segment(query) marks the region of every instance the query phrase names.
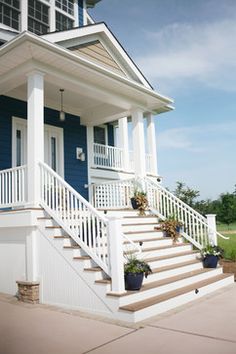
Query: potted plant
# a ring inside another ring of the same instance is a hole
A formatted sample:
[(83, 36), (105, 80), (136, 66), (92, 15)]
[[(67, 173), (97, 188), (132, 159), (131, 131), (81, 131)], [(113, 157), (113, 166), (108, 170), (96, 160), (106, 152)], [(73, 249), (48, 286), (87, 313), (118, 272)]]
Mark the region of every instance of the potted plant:
[(145, 215), (145, 210), (147, 209), (148, 205), (148, 201), (146, 195), (146, 193), (142, 191), (135, 190), (133, 197), (131, 197), (131, 204), (133, 208), (134, 209), (138, 209), (139, 211), (139, 215), (141, 216)]
[(127, 261), (124, 266), (125, 287), (126, 290), (140, 290), (143, 281), (143, 277), (147, 278), (148, 275), (152, 273), (152, 271), (149, 265), (149, 264), (144, 261), (137, 259), (137, 257), (133, 254), (131, 254), (127, 259)]
[(170, 216), (170, 217), (165, 219), (165, 220), (160, 222), (160, 229), (166, 233), (164, 234), (168, 237), (171, 237), (173, 240), (173, 242), (177, 242), (178, 239), (180, 235), (181, 229), (183, 227), (183, 223), (178, 220), (175, 216)]
[(219, 260), (219, 258), (223, 258), (224, 252), (224, 251), (221, 247), (209, 244), (206, 247), (201, 250), (201, 252), (203, 263), (204, 268), (216, 268)]

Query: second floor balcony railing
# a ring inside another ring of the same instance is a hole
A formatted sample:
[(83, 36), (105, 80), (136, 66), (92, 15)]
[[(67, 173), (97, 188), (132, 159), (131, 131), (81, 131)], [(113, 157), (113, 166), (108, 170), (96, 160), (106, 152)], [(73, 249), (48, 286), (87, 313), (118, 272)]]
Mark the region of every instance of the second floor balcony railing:
[[(93, 163), (93, 167), (97, 167), (105, 169), (115, 170), (117, 171), (134, 172), (134, 151), (129, 151), (128, 155), (129, 163), (125, 168), (124, 157), (124, 151), (122, 148), (94, 143), (93, 146), (93, 157), (92, 159)], [(146, 165), (146, 169), (147, 173), (152, 173), (152, 154), (145, 154)]]

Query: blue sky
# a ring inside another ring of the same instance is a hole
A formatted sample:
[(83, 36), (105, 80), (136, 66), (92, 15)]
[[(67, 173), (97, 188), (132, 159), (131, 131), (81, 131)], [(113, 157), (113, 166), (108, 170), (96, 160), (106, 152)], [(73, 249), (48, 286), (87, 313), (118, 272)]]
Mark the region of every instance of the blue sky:
[(221, 192), (232, 192), (236, 183), (236, 79), (236, 0), (200, 0), (196, 1), (188, 0), (103, 0), (90, 12), (96, 21), (105, 21), (157, 91), (174, 99), (175, 111), (156, 116), (156, 126), (158, 150), (158, 164), (159, 172), (164, 178), (164, 185), (173, 189), (176, 181), (185, 181), (190, 187), (200, 190), (201, 198), (217, 198)]

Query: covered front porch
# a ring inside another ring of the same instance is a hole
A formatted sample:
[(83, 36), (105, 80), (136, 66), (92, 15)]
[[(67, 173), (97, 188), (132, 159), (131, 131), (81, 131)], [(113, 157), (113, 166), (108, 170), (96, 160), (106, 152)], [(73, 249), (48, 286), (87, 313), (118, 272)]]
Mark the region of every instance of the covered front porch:
[[(64, 162), (61, 166), (60, 176), (86, 197), (85, 187), (97, 179), (111, 179), (110, 171), (114, 172), (112, 179), (123, 179), (122, 173), (128, 173), (137, 176), (144, 176), (148, 173), (157, 176), (155, 128), (153, 115), (170, 109), (168, 105), (171, 101), (148, 88), (134, 81), (111, 72), (79, 57), (70, 51), (49, 42), (30, 33), (23, 33), (1, 48), (1, 70), (0, 93), (4, 100), (8, 116), (25, 119), (26, 128), (25, 132), (26, 142), (23, 147), (25, 152), (25, 159), (13, 158), (13, 150), (17, 148), (18, 140), (11, 147), (11, 153), (7, 152), (8, 160), (1, 169), (13, 167), (12, 173), (9, 169), (1, 173), (1, 184), (2, 198), (1, 207), (25, 204), (34, 206), (39, 204), (40, 196), (40, 175), (39, 162), (47, 162), (45, 148), (45, 123), (63, 129), (63, 149), (58, 149), (59, 160)], [(94, 126), (99, 127), (107, 124), (118, 127), (119, 141), (114, 144), (100, 144), (96, 142), (94, 135)], [(60, 89), (64, 89), (63, 109), (65, 113), (65, 122), (60, 122)], [(16, 107), (15, 114), (11, 104), (11, 100), (24, 105), (22, 113)], [(23, 181), (20, 191), (14, 189), (15, 184), (19, 182), (18, 174)], [(128, 143), (131, 133), (133, 142), (137, 142), (131, 152)], [(85, 162), (77, 156), (78, 147), (85, 155)], [(144, 116), (147, 121), (147, 133), (144, 132)], [(130, 134), (128, 128), (128, 121), (132, 121), (132, 128)], [(148, 145), (145, 149), (145, 134), (147, 134)], [(50, 144), (56, 143), (52, 138)], [(7, 124), (12, 127), (12, 121)], [(54, 169), (52, 163), (48, 163)]]

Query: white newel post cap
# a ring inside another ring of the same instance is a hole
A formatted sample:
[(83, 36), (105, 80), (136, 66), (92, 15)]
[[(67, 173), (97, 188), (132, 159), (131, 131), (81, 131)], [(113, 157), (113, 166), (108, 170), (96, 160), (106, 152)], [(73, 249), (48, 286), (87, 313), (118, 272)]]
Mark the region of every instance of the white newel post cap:
[(207, 222), (208, 225), (210, 229), (209, 230), (208, 234), (209, 242), (213, 245), (217, 245), (217, 241), (216, 226), (216, 214), (206, 214)]

